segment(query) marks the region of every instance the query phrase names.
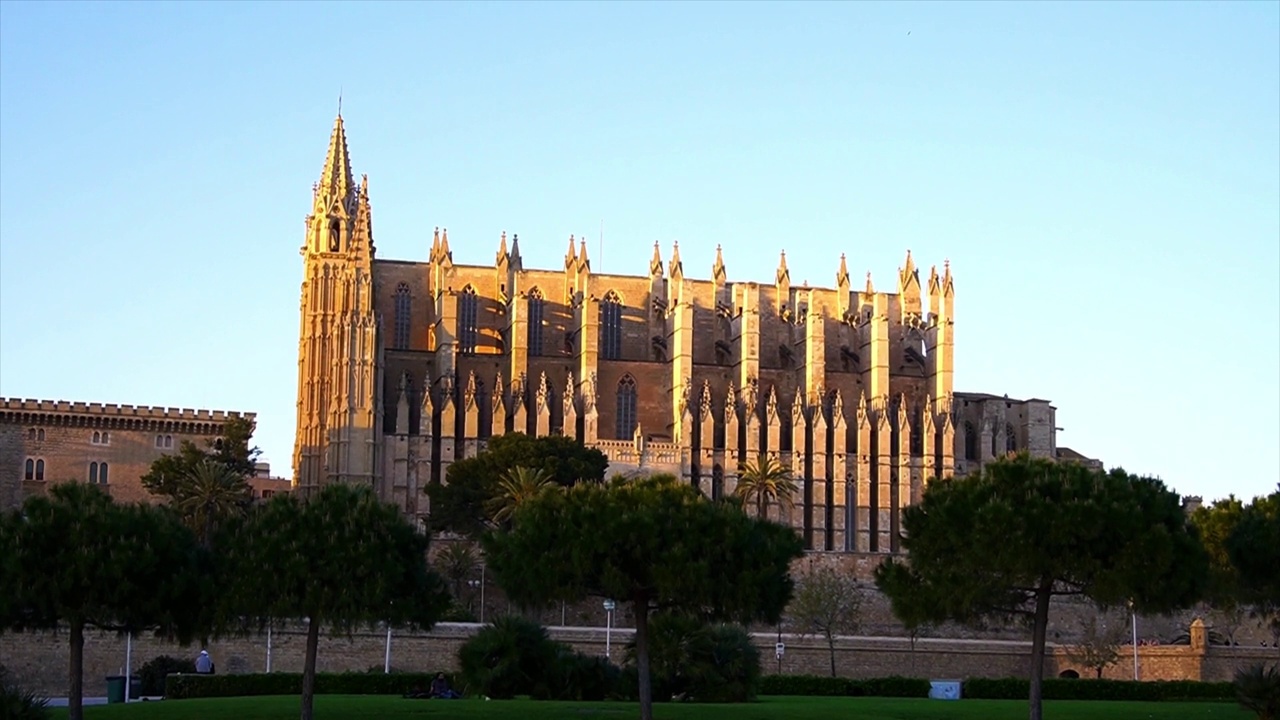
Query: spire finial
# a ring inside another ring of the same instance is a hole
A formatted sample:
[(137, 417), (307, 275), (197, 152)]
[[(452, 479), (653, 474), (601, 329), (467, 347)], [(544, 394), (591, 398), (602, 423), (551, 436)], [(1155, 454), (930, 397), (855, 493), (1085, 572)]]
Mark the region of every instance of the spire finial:
[(338, 101), (338, 109), (337, 115), (340, 119), (342, 115), (342, 108), (343, 90), (341, 85), (340, 89)]

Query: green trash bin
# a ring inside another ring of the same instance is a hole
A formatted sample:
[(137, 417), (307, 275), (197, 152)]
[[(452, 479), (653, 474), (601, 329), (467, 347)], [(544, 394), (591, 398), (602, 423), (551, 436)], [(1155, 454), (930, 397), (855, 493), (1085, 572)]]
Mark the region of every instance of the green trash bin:
[(106, 676), (107, 688), (107, 698), (108, 704), (123, 703), (125, 699), (125, 676)]

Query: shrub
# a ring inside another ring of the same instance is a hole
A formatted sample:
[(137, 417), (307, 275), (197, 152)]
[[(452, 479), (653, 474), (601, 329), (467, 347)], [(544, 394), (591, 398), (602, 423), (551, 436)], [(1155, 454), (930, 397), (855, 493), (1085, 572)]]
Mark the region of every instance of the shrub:
[[(165, 696), (170, 699), (274, 695), (300, 695), (302, 682), (300, 673), (271, 673), (267, 674), (231, 674), (221, 675), (174, 674), (168, 676), (165, 685)], [(343, 673), (318, 673), (316, 677), (316, 694), (399, 695), (428, 689), (436, 673), (381, 673), (347, 672)], [(452, 687), (456, 687), (455, 678), (446, 673)]]
[(25, 690), (19, 687), (11, 679), (6, 669), (0, 665), (0, 717), (15, 720), (45, 720), (50, 717), (50, 712), (47, 707), (48, 699), (34, 692)]
[(519, 617), (504, 617), (483, 628), (459, 649), (458, 656), (466, 692), (498, 699), (509, 699), (518, 695), (554, 696), (555, 674), (561, 652), (559, 644), (552, 641), (541, 625)]
[(1261, 663), (1236, 672), (1234, 686), (1237, 702), (1243, 707), (1256, 713), (1260, 720), (1277, 720), (1280, 716), (1280, 666), (1267, 667)]
[(603, 657), (590, 656), (575, 651), (561, 644), (553, 677), (545, 686), (549, 697), (562, 700), (585, 701), (600, 701), (610, 698), (615, 694), (622, 671)]
[[(754, 699), (759, 689), (760, 679), (759, 652), (744, 629), (733, 625), (709, 625), (694, 617), (668, 614), (655, 614), (650, 622), (650, 664), (653, 700), (660, 702), (669, 698), (705, 702), (744, 702)], [(635, 667), (635, 642), (633, 638), (627, 646), (628, 667), (624, 670), (620, 685), (627, 697), (634, 698), (638, 693), (638, 673)]]
[(172, 673), (195, 673), (195, 661), (188, 659), (180, 659), (165, 655), (156, 657), (142, 665), (137, 672), (140, 684), (140, 694), (144, 696), (158, 696), (165, 694), (165, 678)]

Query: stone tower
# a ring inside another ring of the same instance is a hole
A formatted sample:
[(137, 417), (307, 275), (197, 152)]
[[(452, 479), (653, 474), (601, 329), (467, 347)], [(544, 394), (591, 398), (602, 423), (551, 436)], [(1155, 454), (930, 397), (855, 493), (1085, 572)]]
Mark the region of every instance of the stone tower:
[(374, 483), (380, 466), (382, 357), (378, 316), (374, 308), (373, 275), (374, 246), (366, 176), (357, 187), (353, 179), (341, 114), (336, 119), (320, 179), (313, 189), (313, 208), (306, 220), (306, 236), (301, 251), (304, 261), (304, 279), (302, 284), (296, 441), (293, 460), (295, 488), (306, 493), (331, 482)]

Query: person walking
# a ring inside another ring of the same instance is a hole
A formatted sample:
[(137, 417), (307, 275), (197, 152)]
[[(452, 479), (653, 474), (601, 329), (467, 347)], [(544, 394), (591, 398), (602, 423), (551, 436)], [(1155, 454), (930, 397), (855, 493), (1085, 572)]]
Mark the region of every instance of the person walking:
[(206, 650), (202, 650), (195, 661), (195, 669), (198, 674), (212, 674), (214, 671), (214, 663)]

